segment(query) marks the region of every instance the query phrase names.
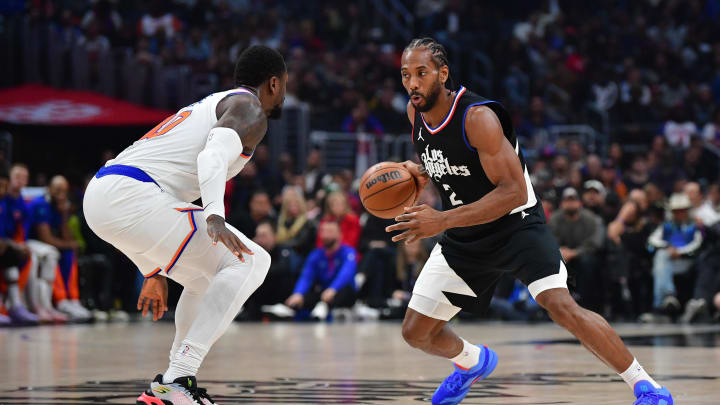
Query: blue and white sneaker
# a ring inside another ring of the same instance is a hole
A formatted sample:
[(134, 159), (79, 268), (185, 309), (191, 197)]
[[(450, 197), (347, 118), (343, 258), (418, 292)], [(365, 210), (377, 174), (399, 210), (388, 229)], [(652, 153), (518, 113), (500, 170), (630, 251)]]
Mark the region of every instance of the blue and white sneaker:
[(632, 405), (673, 405), (674, 403), (673, 398), (666, 387), (656, 388), (649, 381), (643, 380), (636, 383), (634, 387), (634, 393), (637, 399)]
[(443, 381), (433, 395), (432, 400), (432, 405), (452, 405), (459, 404), (465, 397), (469, 391), (471, 386), (477, 381), (485, 378), (491, 374), (497, 366), (498, 360), (497, 354), (486, 346), (481, 346), (482, 351), (481, 356), (482, 361), (472, 368), (466, 370), (456, 365), (453, 373)]

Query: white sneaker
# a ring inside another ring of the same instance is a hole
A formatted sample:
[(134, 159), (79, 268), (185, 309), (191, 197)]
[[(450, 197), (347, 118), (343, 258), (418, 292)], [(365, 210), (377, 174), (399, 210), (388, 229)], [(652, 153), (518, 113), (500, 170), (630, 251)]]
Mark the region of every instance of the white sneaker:
[(71, 300), (71, 305), (76, 308), (78, 312), (83, 314), (88, 318), (92, 318), (92, 312), (86, 308), (77, 300)]
[(75, 322), (81, 322), (89, 320), (91, 318), (91, 314), (85, 312), (80, 309), (76, 306), (72, 304), (72, 301), (66, 299), (58, 302), (57, 307), (58, 310), (68, 315), (70, 321)]
[(111, 310), (109, 316), (109, 320), (112, 322), (127, 322), (131, 319), (128, 313), (122, 310)]
[(320, 301), (320, 303), (319, 301), (311, 312), (311, 316), (312, 318), (316, 318), (320, 320), (326, 320), (328, 316), (329, 312), (329, 308), (326, 302)]
[(354, 320), (353, 311), (349, 308), (336, 308), (332, 310), (333, 320), (336, 321), (341, 321), (350, 322)]
[(355, 314), (359, 319), (364, 320), (375, 320), (379, 319), (380, 315), (380, 310), (372, 308), (362, 303), (357, 303), (353, 308)]
[(289, 318), (295, 316), (295, 310), (281, 303), (271, 305), (265, 305), (261, 306), (261, 312), (271, 314), (280, 318)]
[(92, 313), (92, 317), (95, 322), (107, 322), (109, 318), (108, 313), (104, 311), (98, 310), (93, 310)]
[(196, 378), (192, 376), (176, 378), (172, 383), (164, 384), (162, 375), (158, 374), (150, 386), (150, 390), (146, 391), (137, 398), (136, 404), (141, 405), (155, 405), (159, 403), (169, 403), (173, 405), (217, 405), (207, 393), (204, 389), (198, 389)]
[(685, 311), (681, 318), (681, 323), (690, 323), (706, 310), (706, 300), (702, 298), (697, 299), (690, 299), (686, 305)]

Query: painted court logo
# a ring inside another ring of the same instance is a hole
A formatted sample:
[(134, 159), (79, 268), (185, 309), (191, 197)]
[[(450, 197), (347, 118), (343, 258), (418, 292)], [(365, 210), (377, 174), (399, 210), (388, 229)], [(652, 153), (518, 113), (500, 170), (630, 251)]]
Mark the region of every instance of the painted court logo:
[(391, 180), (399, 179), (402, 177), (401, 173), (397, 170), (393, 170), (393, 171), (385, 173), (378, 176), (369, 181), (365, 184), (367, 189), (369, 189), (373, 186), (379, 182), (386, 183)]

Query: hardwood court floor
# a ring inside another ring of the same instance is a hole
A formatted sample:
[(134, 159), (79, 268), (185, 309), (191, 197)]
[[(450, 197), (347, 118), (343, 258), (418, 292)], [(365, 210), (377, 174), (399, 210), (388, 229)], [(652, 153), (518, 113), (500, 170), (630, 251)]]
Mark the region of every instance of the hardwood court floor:
[[(406, 346), (401, 337), (399, 323), (300, 324), (286, 323), (256, 324), (236, 323), (211, 351), (198, 375), (200, 386), (205, 386), (220, 404), (411, 404), (427, 401), (437, 385), (451, 370), (449, 362), (425, 355)], [(0, 329), (0, 404), (79, 404), (116, 403), (131, 404), (154, 374), (165, 370), (173, 329), (172, 323), (133, 323)], [(490, 345), (499, 353), (499, 366), (489, 379), (475, 385), (463, 404), (631, 404), (634, 399), (628, 388), (617, 376), (572, 340), (567, 332), (551, 324), (525, 325), (501, 323), (465, 323), (454, 326), (457, 332), (471, 341)], [(677, 404), (720, 404), (720, 326), (648, 326), (624, 324), (615, 326), (646, 368), (673, 392)]]

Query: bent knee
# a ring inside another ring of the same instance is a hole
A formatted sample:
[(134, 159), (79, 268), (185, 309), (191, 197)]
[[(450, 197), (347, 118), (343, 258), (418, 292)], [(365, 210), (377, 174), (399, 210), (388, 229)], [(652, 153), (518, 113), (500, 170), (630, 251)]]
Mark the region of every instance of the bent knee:
[(554, 322), (563, 327), (570, 329), (576, 324), (578, 319), (582, 317), (584, 311), (568, 293), (558, 293), (546, 297), (538, 296), (538, 302), (543, 308), (547, 310), (549, 315)]
[(431, 342), (432, 338), (432, 331), (425, 328), (419, 327), (413, 322), (405, 321), (402, 326), (402, 334), (403, 338), (411, 347), (421, 349), (426, 346)]
[[(257, 248), (253, 250), (253, 255), (251, 256), (252, 264), (252, 276), (257, 286), (261, 285), (264, 280), (268, 274), (271, 263), (271, 257), (268, 252), (261, 248)], [(247, 261), (247, 255), (246, 258)]]

